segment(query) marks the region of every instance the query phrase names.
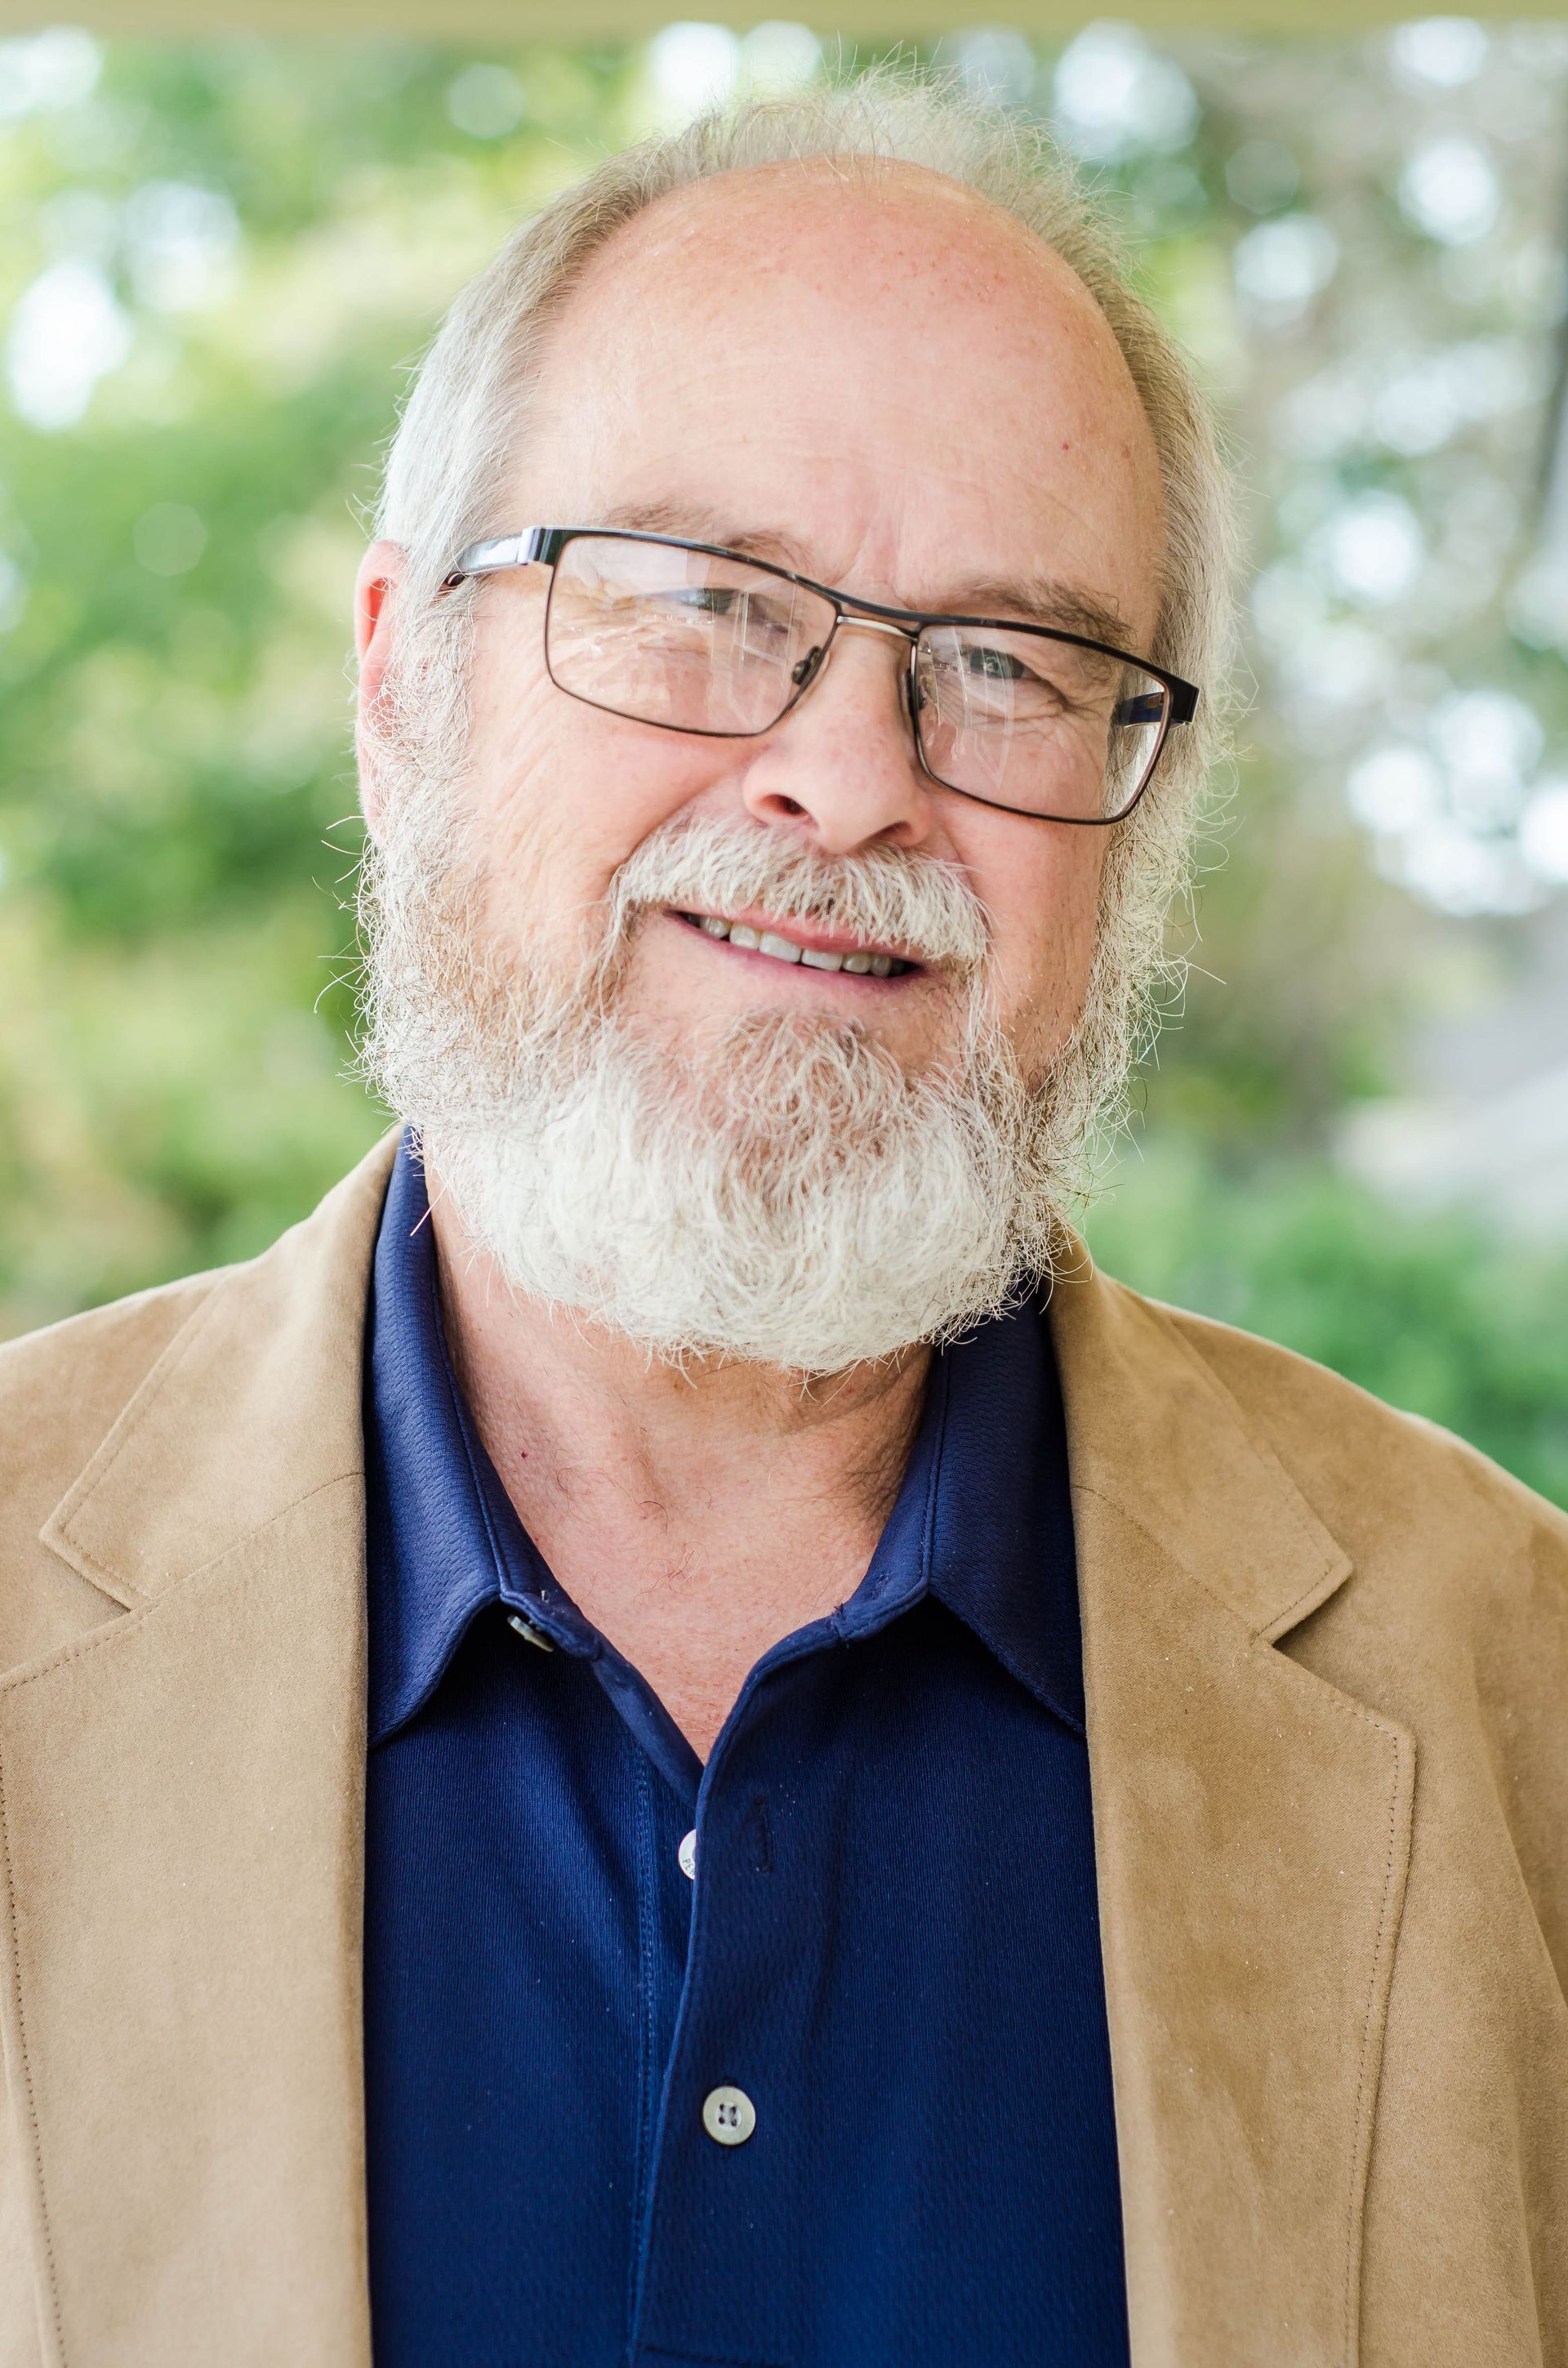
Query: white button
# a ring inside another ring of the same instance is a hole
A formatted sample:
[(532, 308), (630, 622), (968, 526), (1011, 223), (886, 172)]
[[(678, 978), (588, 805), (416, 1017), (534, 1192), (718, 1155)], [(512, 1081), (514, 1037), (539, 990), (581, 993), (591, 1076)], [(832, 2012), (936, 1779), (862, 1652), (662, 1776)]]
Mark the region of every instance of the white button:
[(677, 1861), (681, 1871), (690, 1880), (695, 1880), (697, 1846), (697, 1835), (694, 1829), (686, 1834), (679, 1842), (677, 1852)]
[(530, 1644), (546, 1652), (554, 1652), (554, 1645), (548, 1637), (521, 1614), (514, 1613), (509, 1615), (508, 1623), (513, 1630)]
[(756, 2121), (755, 2107), (744, 2092), (732, 2086), (720, 2086), (711, 2090), (704, 2100), (702, 2116), (705, 2128), (711, 2138), (721, 2145), (733, 2146), (744, 2144), (755, 2131)]

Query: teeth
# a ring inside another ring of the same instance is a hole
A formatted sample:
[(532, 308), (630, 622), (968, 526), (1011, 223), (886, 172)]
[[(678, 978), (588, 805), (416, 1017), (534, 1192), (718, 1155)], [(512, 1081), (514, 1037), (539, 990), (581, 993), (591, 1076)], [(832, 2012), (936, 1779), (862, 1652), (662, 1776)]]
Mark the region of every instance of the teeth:
[(743, 923), (733, 924), (717, 916), (687, 914), (686, 917), (712, 939), (725, 940), (743, 950), (759, 951), (770, 958), (830, 973), (843, 972), (856, 975), (872, 975), (881, 978), (903, 973), (910, 965), (895, 957), (859, 951), (844, 955), (799, 946), (775, 931), (759, 931)]

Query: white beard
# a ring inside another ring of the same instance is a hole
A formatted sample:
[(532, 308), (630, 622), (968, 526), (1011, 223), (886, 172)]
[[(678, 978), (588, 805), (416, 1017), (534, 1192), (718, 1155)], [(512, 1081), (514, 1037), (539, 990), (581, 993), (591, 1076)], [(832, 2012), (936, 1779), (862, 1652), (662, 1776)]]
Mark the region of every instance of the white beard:
[[(1000, 1310), (1046, 1272), (1078, 1145), (1052, 1123), (1050, 1087), (1030, 1091), (989, 1011), (982, 983), (989, 936), (982, 908), (956, 871), (932, 859), (885, 848), (836, 860), (748, 820), (682, 816), (650, 836), (618, 873), (602, 928), (575, 977), (549, 979), (493, 945), (480, 925), (478, 891), (453, 862), (451, 807), (439, 816), (427, 789), (395, 820), (387, 848), (369, 860), (363, 898), (370, 950), (364, 1066), (392, 1107), (411, 1122), (469, 1241), (517, 1291), (610, 1326), (664, 1359), (720, 1355), (819, 1374), (957, 1335)], [(616, 1002), (628, 949), (649, 911), (725, 912), (760, 905), (779, 919), (812, 918), (874, 941), (902, 943), (952, 980), (954, 1048), (945, 1061), (914, 1076), (858, 1023), (766, 1006), (673, 1049), (632, 1034)]]

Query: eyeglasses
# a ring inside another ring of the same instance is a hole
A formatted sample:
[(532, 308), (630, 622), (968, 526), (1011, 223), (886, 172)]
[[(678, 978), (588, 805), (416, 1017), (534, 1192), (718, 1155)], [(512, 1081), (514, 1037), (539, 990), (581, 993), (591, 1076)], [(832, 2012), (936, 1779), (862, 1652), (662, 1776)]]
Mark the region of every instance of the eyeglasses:
[(540, 564), (552, 570), (544, 617), (545, 666), (555, 687), (596, 709), (665, 729), (720, 738), (752, 738), (771, 732), (823, 676), (840, 631), (872, 630), (907, 642), (906, 701), (921, 768), (937, 783), (989, 805), (1052, 821), (1104, 826), (1124, 819), (1146, 790), (1170, 730), (1193, 719), (1200, 693), (1178, 677), (1103, 643), (1045, 626), (883, 608), (729, 550), (654, 534), (538, 527), (464, 549), (445, 585)]

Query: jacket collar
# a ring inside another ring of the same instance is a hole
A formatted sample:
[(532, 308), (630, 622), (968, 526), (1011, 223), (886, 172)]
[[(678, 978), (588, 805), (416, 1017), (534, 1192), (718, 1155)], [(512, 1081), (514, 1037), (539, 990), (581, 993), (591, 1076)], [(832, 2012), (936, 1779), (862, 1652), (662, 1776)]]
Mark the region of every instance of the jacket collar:
[(301, 1224), (254, 1262), (225, 1270), (145, 1379), (42, 1530), (43, 1543), (118, 1603), (131, 1611), (146, 1606), (321, 1489), (364, 1475), (359, 1370), (370, 1249), (394, 1149), (388, 1137)]
[[(52, 2262), (51, 2361), (111, 2357), (131, 2368), (183, 2358), (368, 2368), (359, 2016), (364, 1729), (363, 1320), (372, 1248), (393, 1152), (389, 1140), (269, 1254), (217, 1280), (45, 1526), (45, 1542), (121, 1610), (101, 1628), (0, 1685), (0, 1752), (10, 1900), (6, 2039), (37, 2133), (29, 2185), (41, 2259)], [(1408, 1835), (1412, 1747), (1402, 1732), (1271, 1648), (1348, 1577), (1347, 1560), (1172, 1317), (1094, 1276), (1080, 1254), (1051, 1304), (1074, 1484), (1088, 1728), (1135, 2368), (1241, 2368), (1285, 2355), (1352, 2368), (1363, 2196), (1381, 2032)]]

